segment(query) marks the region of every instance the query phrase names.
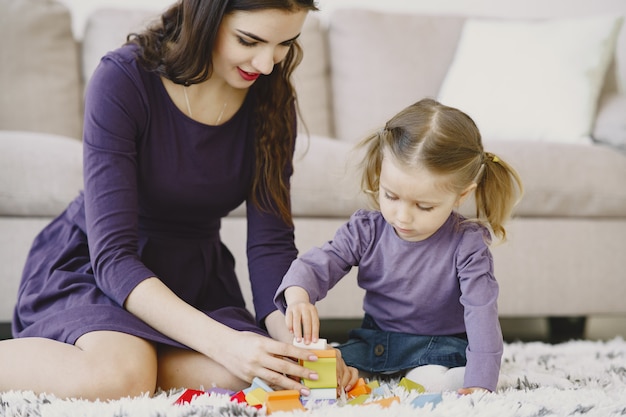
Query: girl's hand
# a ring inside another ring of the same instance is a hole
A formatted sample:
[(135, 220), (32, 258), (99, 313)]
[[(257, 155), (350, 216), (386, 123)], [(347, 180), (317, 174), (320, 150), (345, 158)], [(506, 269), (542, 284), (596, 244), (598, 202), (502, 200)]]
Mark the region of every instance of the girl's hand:
[(340, 395), (342, 391), (347, 392), (351, 390), (355, 385), (358, 379), (359, 374), (357, 369), (346, 365), (344, 361), (341, 356), (341, 352), (337, 349), (336, 350), (337, 369), (338, 385), (338, 394)]
[(285, 299), (287, 306), (285, 316), (286, 324), (289, 330), (293, 334), (296, 341), (308, 344), (312, 342), (317, 342), (319, 338), (319, 328), (320, 326), (318, 313), (316, 307), (310, 303), (308, 294), (302, 287), (290, 287), (285, 290)]
[(484, 388), (478, 387), (471, 387), (469, 388), (461, 388), (456, 392), (461, 395), (467, 395), (471, 394), (475, 392), (486, 392), (484, 393), (490, 392), (490, 391)]

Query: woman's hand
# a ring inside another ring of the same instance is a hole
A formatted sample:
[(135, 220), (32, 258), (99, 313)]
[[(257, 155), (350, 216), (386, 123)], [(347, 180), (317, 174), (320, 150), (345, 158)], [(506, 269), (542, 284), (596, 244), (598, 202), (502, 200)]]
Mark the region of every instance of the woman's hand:
[[(308, 395), (309, 391), (298, 381), (302, 378), (315, 380), (319, 378), (316, 373), (299, 365), (297, 360), (318, 360), (309, 350), (296, 347), (289, 342), (278, 341), (255, 333), (237, 331), (218, 322), (181, 300), (157, 278), (149, 278), (140, 283), (131, 293), (124, 304), (127, 310), (170, 337), (203, 354), (222, 366), (234, 377), (250, 383), (254, 377), (258, 377), (273, 385), (286, 389), (300, 390), (304, 394)], [(287, 333), (283, 320), (282, 328), (283, 338)], [(272, 322), (279, 316), (273, 316)]]
[(318, 359), (311, 351), (250, 332), (233, 331), (227, 338), (227, 342), (222, 346), (228, 346), (227, 350), (223, 349), (218, 356), (212, 356), (233, 374), (244, 381), (251, 382), (254, 377), (258, 377), (266, 382), (271, 386), (275, 386), (287, 390), (298, 390), (302, 395), (306, 396), (310, 394), (309, 389), (299, 382), (302, 378), (313, 380), (319, 379), (317, 373), (299, 365), (298, 360), (316, 361)]
[(319, 337), (319, 330), (320, 326), (318, 313), (316, 307), (310, 303), (308, 293), (301, 287), (294, 286), (286, 289), (284, 294), (287, 305), (285, 316), (286, 324), (289, 330), (293, 334), (296, 341), (299, 342), (304, 341), (305, 344), (314, 343), (318, 341)]

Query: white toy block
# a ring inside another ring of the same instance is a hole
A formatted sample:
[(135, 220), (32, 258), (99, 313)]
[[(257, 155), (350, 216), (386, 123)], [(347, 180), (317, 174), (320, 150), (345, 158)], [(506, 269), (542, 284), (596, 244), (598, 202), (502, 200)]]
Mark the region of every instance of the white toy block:
[(306, 349), (315, 350), (326, 350), (327, 348), (327, 339), (321, 338), (316, 342), (314, 343), (305, 344), (304, 341), (297, 342), (294, 338), (293, 344), (294, 346)]

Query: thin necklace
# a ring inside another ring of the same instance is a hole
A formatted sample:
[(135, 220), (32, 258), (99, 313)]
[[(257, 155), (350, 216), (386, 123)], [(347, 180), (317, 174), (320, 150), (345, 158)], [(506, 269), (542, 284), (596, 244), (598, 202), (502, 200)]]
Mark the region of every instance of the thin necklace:
[[(187, 86), (183, 84), (183, 90), (186, 104), (188, 113), (191, 118), (193, 118), (193, 116), (187, 92)], [(227, 101), (225, 101), (217, 119), (214, 124), (218, 126), (220, 122), (224, 113), (225, 109), (227, 105)]]

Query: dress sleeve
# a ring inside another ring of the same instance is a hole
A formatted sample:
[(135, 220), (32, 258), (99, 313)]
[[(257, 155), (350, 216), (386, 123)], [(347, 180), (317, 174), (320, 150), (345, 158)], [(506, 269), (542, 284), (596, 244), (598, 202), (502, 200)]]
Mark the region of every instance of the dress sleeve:
[[(294, 226), (287, 223), (277, 214), (272, 211), (260, 209), (249, 199), (246, 204), (247, 210), (247, 248), (248, 268), (257, 322), (261, 324), (267, 316), (276, 309), (273, 303), (274, 294), (290, 264), (297, 257), (297, 250), (295, 245)], [(283, 180), (285, 184), (289, 184), (293, 173), (293, 159), (296, 137), (291, 137), (291, 155), (283, 172)], [(262, 201), (266, 196), (260, 196), (260, 190), (257, 194), (257, 201)], [(297, 132), (297, 121), (293, 120), (293, 131)]]
[(364, 252), (371, 244), (373, 226), (369, 218), (364, 211), (360, 210), (351, 216), (350, 220), (337, 230), (333, 239), (320, 247), (314, 247), (297, 259), (292, 263), (274, 297), (275, 305), (282, 311), (286, 311), (286, 304), (284, 298), (284, 291), (290, 286), (298, 286), (304, 288), (309, 295), (310, 302), (314, 304), (326, 297), (328, 291), (338, 283), (354, 266), (358, 266)]
[(86, 228), (91, 260), (97, 285), (108, 296), (121, 306), (128, 295), (139, 282), (154, 275), (139, 259), (138, 248), (137, 138), (146, 122), (148, 112), (145, 99), (140, 90), (141, 83), (137, 74), (126, 67), (131, 64), (109, 56), (104, 58), (91, 79), (85, 98), (84, 141), (84, 185)]
[(488, 246), (489, 232), (481, 227), (476, 227), (464, 234), (457, 253), (457, 268), (459, 275), (461, 294), (460, 300), (464, 308), (464, 319), (468, 339), (467, 360), (465, 375), (465, 387), (481, 387), (494, 391), (497, 385), (503, 350), (503, 341), (498, 316), (497, 301), (499, 290), (493, 271), (493, 258)]

